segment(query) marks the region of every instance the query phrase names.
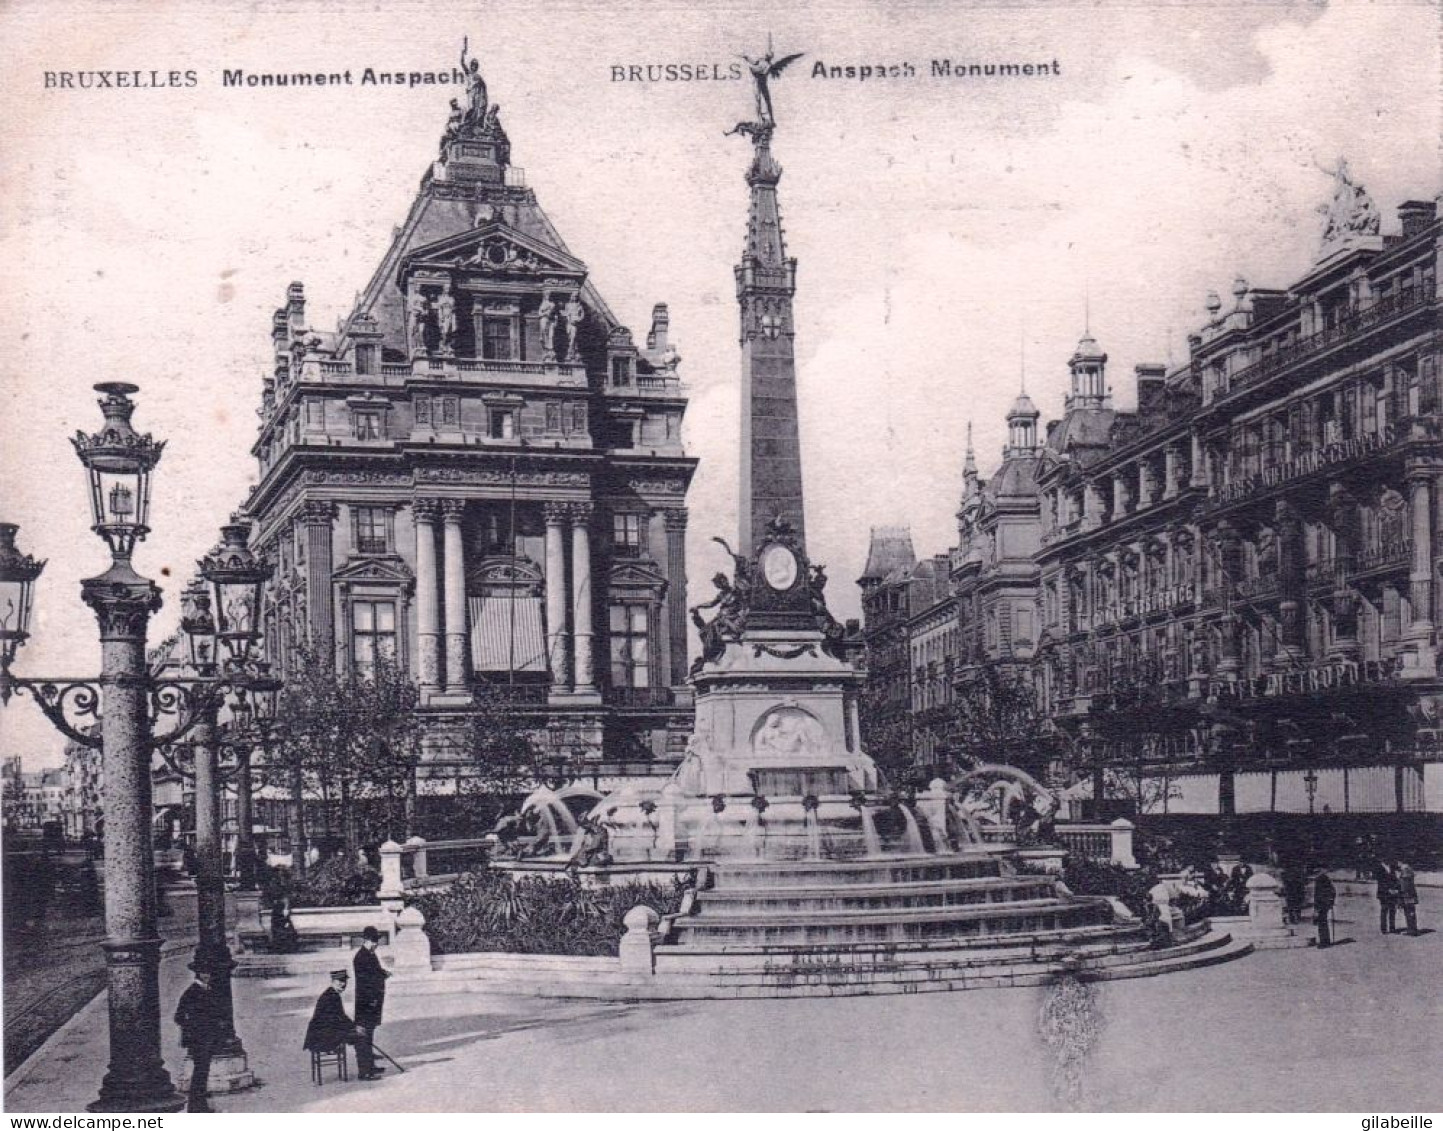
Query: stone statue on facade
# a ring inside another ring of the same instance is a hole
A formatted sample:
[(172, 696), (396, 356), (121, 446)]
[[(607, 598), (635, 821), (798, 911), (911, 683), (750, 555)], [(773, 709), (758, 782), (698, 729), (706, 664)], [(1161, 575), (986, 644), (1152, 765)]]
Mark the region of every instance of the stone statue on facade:
[(446, 352), (454, 352), (457, 327), (456, 304), (455, 298), (447, 291), (443, 291), (436, 300), (437, 318), (441, 349)]
[(556, 361), (555, 334), (559, 314), (557, 305), (549, 293), (544, 293), (537, 314), (543, 361)]
[(460, 59), (461, 68), (466, 75), (468, 101), (463, 120), (463, 125), (472, 128), (481, 128), (485, 120), (488, 107), (488, 94), (486, 84), (480, 73), (478, 60), (474, 57), (468, 57), (469, 41), (464, 36)]
[(579, 359), (578, 341), (579, 335), (579, 329), (586, 316), (586, 311), (578, 296), (573, 294), (561, 312), (567, 326), (567, 347), (566, 360), (573, 363)]
[(441, 158), (446, 159), (448, 145), (459, 138), (465, 117), (465, 113), (457, 99), (453, 98), (450, 102), (450, 111), (441, 142)]
[(408, 293), (406, 301), (408, 334), (411, 349), (413, 353), (425, 352), (425, 333), (429, 310), (429, 302), (420, 290), (413, 290)]
[(1319, 206), (1318, 210), (1326, 219), (1321, 243), (1327, 247), (1350, 236), (1376, 236), (1380, 228), (1380, 215), (1372, 199), (1363, 185), (1352, 179), (1347, 161), (1340, 156), (1334, 169), (1319, 168), (1334, 179), (1333, 198), (1328, 205)]

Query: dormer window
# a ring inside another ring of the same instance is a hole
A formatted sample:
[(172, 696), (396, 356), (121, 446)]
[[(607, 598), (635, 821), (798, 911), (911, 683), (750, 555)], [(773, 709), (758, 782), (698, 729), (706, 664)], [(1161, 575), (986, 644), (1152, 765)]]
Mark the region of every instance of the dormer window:
[(632, 382), (632, 373), (631, 358), (622, 356), (611, 358), (611, 375), (613, 387), (629, 387)]
[(374, 343), (356, 345), (355, 355), (356, 374), (364, 376), (372, 376), (379, 373), (379, 345)]

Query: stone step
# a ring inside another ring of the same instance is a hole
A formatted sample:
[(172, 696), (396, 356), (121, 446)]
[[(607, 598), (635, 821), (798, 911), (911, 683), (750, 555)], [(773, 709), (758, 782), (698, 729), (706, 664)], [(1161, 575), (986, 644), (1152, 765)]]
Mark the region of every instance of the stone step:
[(779, 862), (726, 862), (713, 866), (714, 890), (734, 890), (740, 888), (789, 886), (822, 887), (846, 884), (894, 884), (956, 879), (979, 879), (1004, 875), (1001, 862), (994, 856), (968, 854), (944, 856), (931, 855), (890, 857), (851, 861)]
[(692, 956), (717, 962), (724, 958), (748, 959), (753, 956), (775, 957), (804, 952), (817, 955), (849, 956), (859, 953), (881, 953), (901, 959), (922, 961), (955, 953), (976, 953), (1031, 952), (1036, 949), (1111, 944), (1114, 940), (1145, 941), (1140, 925), (1135, 922), (1119, 923), (1112, 922), (1055, 929), (958, 938), (907, 940), (869, 944), (812, 942), (747, 944), (709, 942), (704, 940), (664, 943), (657, 948), (657, 955)]
[[(1114, 947), (1061, 945), (1049, 948), (997, 953), (961, 953), (934, 956), (926, 961), (869, 962), (852, 960), (836, 962), (800, 951), (791, 964), (711, 967), (707, 975), (725, 985), (763, 985), (786, 986), (802, 981), (827, 984), (854, 984), (872, 982), (923, 982), (976, 976), (979, 972), (1022, 974), (1056, 971), (1064, 957), (1080, 959), (1089, 975), (1100, 975), (1102, 971), (1139, 969), (1157, 964), (1162, 954), (1174, 963), (1222, 949), (1233, 941), (1225, 932), (1215, 932), (1165, 951), (1151, 950), (1144, 940)], [(658, 963), (658, 975), (675, 973), (669, 964)]]
[(709, 920), (703, 915), (675, 920), (676, 938), (683, 943), (701, 938), (736, 943), (857, 943), (971, 937), (1070, 928), (1111, 920), (1112, 908), (1104, 902), (1049, 899), (972, 907), (813, 913), (783, 917), (770, 915), (730, 916)]
[[(1035, 963), (1002, 962), (982, 963), (918, 978), (915, 971), (875, 971), (875, 976), (847, 979), (800, 978), (746, 981), (742, 976), (720, 978), (711, 973), (690, 970), (649, 976), (589, 970), (569, 978), (550, 972), (529, 978), (514, 970), (491, 971), (470, 969), (440, 978), (433, 976), (407, 982), (407, 993), (452, 995), (465, 992), (603, 1000), (660, 1000), (823, 997), (942, 992), (1009, 986), (1040, 986), (1054, 981), (1065, 968), (1060, 957), (1079, 948), (1071, 947), (1057, 949), (1055, 958), (1040, 955)], [(1099, 956), (1082, 949), (1084, 979), (1105, 980), (1152, 976), (1216, 964), (1249, 954), (1252, 946), (1218, 930), (1178, 947)]]

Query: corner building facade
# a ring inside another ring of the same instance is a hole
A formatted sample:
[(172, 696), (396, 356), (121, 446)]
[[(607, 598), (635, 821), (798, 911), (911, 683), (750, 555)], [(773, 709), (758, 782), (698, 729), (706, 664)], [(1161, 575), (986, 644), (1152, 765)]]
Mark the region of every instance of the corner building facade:
[(1010, 447), (992, 481), (978, 481), (970, 455), (951, 574), (959, 621), (957, 679), (967, 680), (983, 662), (1010, 667), (1032, 678), (1042, 711), (1100, 797), (1110, 770), (1166, 780), (1159, 807), (1192, 813), (1443, 811), (1443, 686), (1438, 667), (1443, 598), (1443, 381), (1440, 377), (1439, 263), (1443, 248), (1435, 202), (1406, 202), (1386, 235), (1360, 189), (1364, 221), (1327, 239), (1314, 266), (1285, 291), (1235, 282), (1230, 303), (1209, 295), (1207, 323), (1190, 340), (1190, 359), (1180, 366), (1138, 365), (1136, 411), (1113, 407), (1102, 346), (1086, 334), (1071, 359), (1064, 411), (1039, 442), (1028, 428), (1036, 413), (1024, 396), (1009, 414)]
[[(302, 647), (364, 674), (382, 656), (391, 658), (419, 684), (423, 713), (443, 737), (489, 685), (504, 685), (557, 753), (582, 760), (592, 775), (665, 773), (680, 757), (692, 722), (686, 651), (685, 498), (696, 464), (683, 450), (680, 428), (687, 405), (665, 305), (657, 304), (643, 345), (617, 320), (510, 161), (510, 144), (494, 107), (453, 122), (407, 216), (370, 281), (333, 333), (310, 329), (302, 284), (292, 284), (273, 321), (274, 369), (264, 380), (256, 455), (261, 477), (245, 508), (256, 524), (255, 543), (277, 567), (264, 610), (267, 646), (284, 668)], [(437, 740), (429, 750), (425, 775), (444, 778), (447, 744)]]

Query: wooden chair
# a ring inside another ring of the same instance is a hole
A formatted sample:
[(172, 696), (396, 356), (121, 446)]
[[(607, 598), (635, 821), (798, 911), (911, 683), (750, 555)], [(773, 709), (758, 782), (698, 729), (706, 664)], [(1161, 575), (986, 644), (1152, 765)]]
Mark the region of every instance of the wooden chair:
[(341, 1081), (349, 1081), (347, 1044), (343, 1043), (332, 1051), (311, 1050), (311, 1076), (314, 1084), (320, 1086), (323, 1082), (324, 1069), (333, 1063), (337, 1069), (336, 1078)]

